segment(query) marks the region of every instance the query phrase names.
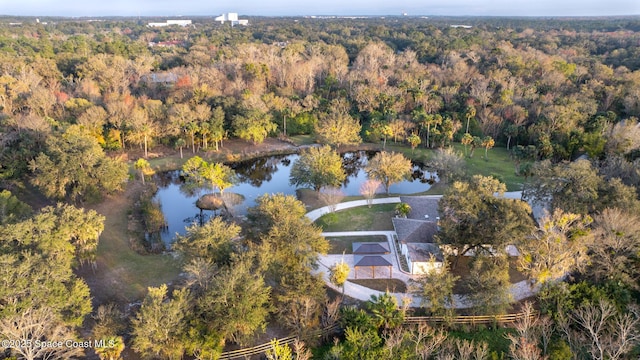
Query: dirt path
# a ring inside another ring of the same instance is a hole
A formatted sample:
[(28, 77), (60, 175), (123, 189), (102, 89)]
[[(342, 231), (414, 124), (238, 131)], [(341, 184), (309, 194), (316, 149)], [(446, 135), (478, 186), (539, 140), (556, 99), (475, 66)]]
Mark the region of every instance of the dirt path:
[[(83, 266), (77, 270), (78, 275), (85, 279), (91, 290), (94, 306), (110, 302), (115, 302), (122, 305), (142, 299), (145, 295), (149, 286), (157, 286), (175, 281), (179, 277), (180, 269), (179, 264), (169, 255), (140, 255), (129, 247), (128, 212), (135, 194), (139, 189), (139, 184), (131, 180), (124, 192), (107, 198), (101, 203), (90, 207), (106, 217), (105, 228), (100, 238), (98, 249), (97, 266), (95, 270), (89, 266)], [(220, 152), (205, 152), (199, 151), (196, 155), (224, 161), (282, 152), (296, 152), (299, 148), (293, 144), (270, 138), (263, 143), (256, 145), (237, 139), (226, 141)], [(179, 153), (174, 149), (163, 147), (156, 147), (150, 153), (151, 162), (158, 169), (179, 168), (184, 161), (193, 155), (188, 147), (183, 150), (185, 159), (180, 159)], [(141, 157), (143, 152), (131, 148), (127, 153), (117, 155), (127, 161)]]
[(100, 238), (98, 247), (97, 266), (95, 270), (88, 266), (84, 266), (78, 269), (78, 274), (85, 279), (91, 290), (94, 306), (109, 302), (124, 304), (139, 300), (144, 297), (149, 286), (156, 286), (174, 281), (178, 277), (179, 267), (176, 261), (169, 255), (141, 255), (133, 251), (129, 246), (128, 221), (128, 213), (131, 204), (131, 200), (138, 189), (137, 183), (130, 183), (124, 192), (110, 197), (101, 203), (91, 207), (105, 217), (105, 228)]

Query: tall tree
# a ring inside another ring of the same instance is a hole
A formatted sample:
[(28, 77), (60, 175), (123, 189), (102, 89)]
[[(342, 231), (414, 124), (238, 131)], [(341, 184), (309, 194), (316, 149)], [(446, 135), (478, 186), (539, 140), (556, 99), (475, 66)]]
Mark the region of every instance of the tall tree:
[(31, 162), (30, 166), (35, 175), (31, 182), (42, 190), (47, 197), (58, 199), (68, 199), (78, 202), (99, 199), (104, 192), (108, 193), (120, 190), (127, 178), (126, 164), (106, 156), (95, 138), (91, 136), (85, 131), (76, 126), (72, 126), (59, 136), (52, 136), (47, 141), (47, 149)]
[(494, 178), (475, 175), (470, 182), (455, 181), (446, 191), (439, 203), (439, 207), (442, 218), (440, 222), (440, 230), (437, 235), (439, 241), (454, 248), (457, 256), (462, 256), (472, 249), (478, 254), (485, 254), (504, 253), (507, 245), (512, 244), (518, 239), (530, 235), (534, 227), (530, 206), (524, 201), (505, 198), (500, 195), (507, 189), (505, 185)]
[(145, 176), (149, 176), (154, 174), (155, 173), (151, 167), (148, 161), (142, 158), (139, 158), (134, 164), (134, 169), (138, 170), (143, 186), (145, 183)]
[(413, 154), (415, 149), (421, 142), (421, 140), (419, 136), (414, 133), (411, 133), (407, 138), (407, 142), (409, 143), (412, 150), (412, 154)]
[(159, 126), (149, 117), (149, 113), (145, 108), (135, 107), (132, 111), (130, 117), (130, 125), (131, 131), (129, 138), (134, 144), (142, 144), (144, 148), (144, 159), (148, 158), (148, 151), (149, 145), (159, 133)]
[(198, 301), (198, 311), (210, 328), (220, 333), (225, 340), (244, 345), (256, 332), (265, 330), (267, 317), (270, 311), (270, 289), (265, 283), (261, 275), (253, 269), (251, 259), (238, 257), (234, 260), (230, 266), (225, 266), (213, 278), (209, 288), (206, 292)]
[(467, 154), (467, 146), (472, 144), (473, 140), (474, 139), (472, 135), (468, 133), (465, 133), (462, 138), (461, 141), (462, 145), (463, 144), (465, 151), (465, 157)]
[(219, 190), (221, 194), (228, 188), (234, 185), (237, 181), (235, 173), (231, 168), (223, 164), (214, 162), (208, 163), (198, 156), (195, 156), (186, 161), (182, 168), (187, 184), (193, 187), (208, 187)]
[(636, 289), (640, 287), (640, 238), (640, 220), (637, 214), (628, 212), (624, 209), (605, 209), (599, 214), (595, 216), (593, 235), (592, 241), (588, 244), (590, 256), (589, 267), (585, 273), (593, 275), (597, 281), (610, 280), (622, 283)]
[(293, 165), (290, 177), (290, 183), (296, 186), (307, 185), (312, 186), (314, 190), (319, 191), (323, 187), (340, 187), (346, 176), (345, 172), (342, 167), (342, 160), (340, 156), (328, 146), (321, 147), (312, 147), (307, 150), (303, 151)]
[(189, 295), (187, 290), (175, 290), (171, 299), (167, 298), (167, 286), (163, 284), (157, 288), (149, 287), (148, 293), (139, 310), (132, 322), (133, 349), (144, 357), (160, 357), (170, 359), (181, 359), (185, 351), (183, 340), (186, 332), (186, 315), (189, 310)]
[(623, 313), (618, 311), (612, 303), (602, 300), (597, 303), (587, 303), (574, 310), (569, 316), (571, 322), (565, 321), (560, 326), (563, 332), (570, 337), (570, 342), (577, 348), (574, 352), (578, 353), (582, 350), (586, 350), (590, 358), (599, 360), (612, 359), (625, 359), (635, 346), (640, 343), (640, 318), (637, 309)]
[(488, 160), (488, 149), (492, 148), (495, 144), (495, 142), (493, 138), (489, 136), (486, 136), (486, 137), (482, 139), (481, 146), (485, 148), (485, 160)]
[(21, 201), (8, 190), (2, 190), (0, 193), (0, 225), (4, 225), (24, 220), (30, 216), (32, 212), (31, 206)]
[(349, 115), (347, 105), (345, 100), (334, 100), (330, 106), (329, 112), (320, 114), (318, 122), (315, 127), (315, 133), (319, 141), (324, 144), (333, 145), (339, 147), (343, 145), (359, 144), (361, 141), (360, 134), (361, 126), (358, 121)]
[(220, 107), (216, 107), (212, 112), (209, 120), (201, 126), (207, 129), (209, 135), (214, 143), (216, 152), (217, 152), (222, 144), (223, 139), (225, 139), (225, 134), (224, 123), (225, 115), (224, 110)]
[(42, 343), (64, 343), (74, 338), (74, 334), (71, 328), (59, 320), (51, 309), (43, 308), (35, 310), (30, 309), (10, 317), (0, 319), (0, 335), (4, 340), (0, 345), (0, 350), (7, 351), (14, 355), (26, 360), (47, 359), (67, 359), (79, 357), (84, 355), (84, 349), (81, 347), (67, 346), (43, 346)]
[(234, 134), (240, 138), (247, 141), (251, 141), (255, 144), (262, 143), (268, 136), (271, 133), (277, 129), (277, 125), (273, 122), (270, 114), (257, 110), (249, 110), (244, 114), (236, 115), (233, 120)]
[(443, 149), (438, 149), (430, 160), (428, 164), (437, 171), (440, 181), (447, 182), (454, 180), (464, 178), (466, 165), (463, 155), (457, 152), (452, 148), (445, 148)]
[(330, 270), (330, 279), (331, 283), (337, 286), (342, 288), (342, 293), (344, 298), (344, 285), (348, 278), (350, 272), (350, 268), (348, 264), (344, 262), (343, 258), (339, 263), (335, 263)]
[(541, 284), (560, 278), (574, 270), (584, 268), (588, 260), (587, 252), (588, 236), (588, 225), (592, 222), (589, 217), (570, 213), (566, 213), (557, 208), (553, 214), (540, 219), (538, 228), (529, 236), (523, 237), (517, 246), (521, 253), (520, 262), (521, 269), (533, 280)]
[(317, 267), (318, 256), (327, 252), (329, 245), (326, 239), (321, 234), (321, 229), (312, 224), (308, 218), (304, 216), (306, 210), (303, 204), (291, 196), (279, 194), (265, 195), (259, 198), (257, 206), (249, 209), (248, 215), (251, 225), (251, 235), (261, 248), (261, 265), (278, 281), (299, 272), (308, 272)]
[(421, 299), (421, 306), (429, 309), (430, 313), (434, 315), (443, 315), (447, 313), (447, 309), (452, 309), (454, 305), (454, 298), (453, 289), (456, 282), (459, 278), (451, 273), (450, 268), (448, 263), (444, 263), (442, 267), (437, 269), (434, 267), (435, 259), (430, 259), (431, 267), (435, 270), (423, 275), (412, 281), (412, 292)]
[(71, 269), (78, 264), (95, 261), (98, 238), (103, 229), (104, 218), (93, 211), (86, 211), (67, 205), (60, 204), (56, 207), (46, 207), (34, 216), (23, 221), (7, 224), (0, 228), (0, 269), (0, 298), (4, 299), (3, 304), (0, 308), (0, 318), (11, 317), (33, 310), (45, 308), (56, 319), (68, 325), (79, 326), (91, 309), (89, 289), (84, 281), (78, 278)]
[(219, 265), (229, 264), (234, 247), (234, 240), (240, 235), (240, 227), (234, 224), (227, 223), (218, 216), (202, 226), (192, 225), (186, 229), (186, 234), (177, 236), (177, 239), (173, 246), (178, 251), (185, 255), (188, 258), (201, 258), (210, 260)]
[(391, 184), (407, 178), (410, 174), (412, 166), (410, 160), (406, 159), (401, 153), (390, 152), (379, 152), (370, 160), (365, 169), (369, 178), (379, 180), (384, 186), (386, 194), (389, 195), (389, 189)]
[(197, 104), (194, 108), (194, 119), (198, 126), (198, 130), (202, 138), (202, 146), (205, 150), (208, 146), (208, 138), (211, 132), (211, 124), (212, 111), (210, 107), (206, 104)]
[(484, 254), (478, 254), (474, 257), (470, 267), (469, 275), (465, 281), (465, 286), (468, 290), (469, 294), (469, 298), (473, 303), (478, 314), (502, 314), (506, 312), (512, 299), (512, 295), (510, 291), (509, 268), (507, 257), (505, 253), (493, 256)]
[(504, 131), (504, 135), (507, 136), (507, 150), (510, 150), (510, 145), (512, 138), (517, 136), (520, 131), (520, 127), (516, 125), (511, 124), (507, 125), (507, 126)]
[(579, 160), (569, 163), (561, 163), (553, 166), (550, 161), (535, 163), (533, 171), (535, 178), (524, 186), (523, 196), (544, 206), (550, 201), (551, 209), (560, 208), (565, 211), (580, 214), (588, 213), (596, 207), (599, 196), (598, 190), (602, 183), (602, 179), (588, 160)]
[(178, 136), (183, 133), (189, 134), (191, 138), (192, 148), (192, 153), (195, 153), (195, 134), (197, 131), (197, 125), (194, 121), (195, 115), (193, 110), (188, 104), (182, 103), (176, 103), (169, 110), (169, 132)]
[(369, 208), (372, 206), (373, 200), (380, 187), (381, 183), (379, 180), (373, 179), (368, 179), (361, 185), (360, 190), (360, 194), (367, 200), (367, 204)]

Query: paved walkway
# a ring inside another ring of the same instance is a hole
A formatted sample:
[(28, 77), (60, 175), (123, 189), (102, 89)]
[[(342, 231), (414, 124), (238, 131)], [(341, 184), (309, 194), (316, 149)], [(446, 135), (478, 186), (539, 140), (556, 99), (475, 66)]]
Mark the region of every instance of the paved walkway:
[[(327, 237), (350, 236), (364, 236), (383, 235), (387, 237), (393, 260), (392, 278), (401, 280), (409, 285), (413, 275), (403, 272), (400, 267), (396, 249), (393, 239), (394, 231), (350, 231), (346, 232), (326, 232), (321, 235)], [(351, 270), (348, 279), (355, 279), (354, 258), (353, 254), (339, 255), (332, 254), (319, 257), (319, 268), (314, 272), (322, 274), (327, 285), (341, 293), (342, 289), (337, 287), (330, 282), (330, 268), (335, 264), (343, 260), (348, 264)], [(369, 300), (372, 295), (380, 295), (384, 293), (347, 281), (344, 285), (344, 294), (353, 298), (364, 301)], [(539, 288), (530, 286), (526, 280), (511, 285), (510, 289), (513, 301), (519, 301), (532, 296), (538, 292)], [(421, 298), (408, 293), (391, 293), (397, 298), (399, 305), (408, 300), (412, 307), (420, 307)], [(464, 295), (454, 295), (453, 308), (468, 308), (473, 306)], [(367, 200), (358, 200), (338, 204), (335, 210), (340, 210), (367, 205)], [(311, 211), (305, 215), (313, 222), (323, 215), (329, 213), (329, 207), (324, 207)], [(401, 203), (399, 197), (373, 199), (373, 204)], [(388, 268), (380, 268), (375, 270), (375, 278), (389, 278)], [(522, 194), (518, 192), (506, 192), (503, 197), (520, 199)], [(424, 197), (439, 198), (442, 195), (430, 195)], [(362, 269), (357, 274), (365, 274)], [(371, 278), (367, 276), (363, 278)]]

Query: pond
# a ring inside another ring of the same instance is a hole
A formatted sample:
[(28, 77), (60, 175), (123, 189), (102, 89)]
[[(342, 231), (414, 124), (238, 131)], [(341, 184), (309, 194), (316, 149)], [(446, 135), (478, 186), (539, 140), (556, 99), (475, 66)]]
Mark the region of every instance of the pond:
[[(239, 182), (234, 186), (226, 190), (225, 193), (237, 194), (235, 204), (229, 208), (233, 215), (245, 215), (248, 208), (256, 205), (256, 199), (264, 194), (270, 194), (281, 193), (295, 195), (296, 188), (289, 183), (290, 169), (299, 156), (295, 154), (266, 157), (228, 164), (236, 172)], [(168, 225), (168, 231), (162, 234), (163, 241), (168, 245), (172, 242), (175, 233), (184, 234), (185, 226), (198, 221), (201, 212), (195, 205), (198, 198), (210, 191), (204, 190), (198, 193), (187, 193), (181, 188), (182, 182), (179, 171), (171, 171), (158, 174), (154, 176), (155, 181), (158, 186), (156, 197), (162, 205), (162, 210)], [(342, 186), (343, 194), (350, 196), (358, 196), (361, 184), (368, 179), (363, 169), (368, 161), (375, 153), (361, 151), (342, 154), (343, 164), (347, 177)], [(401, 194), (411, 194), (420, 193), (428, 190), (433, 182), (437, 181), (437, 174), (420, 165), (414, 163), (411, 179), (390, 185), (390, 193)], [(204, 211), (205, 216), (214, 216), (214, 211)], [(382, 186), (379, 191), (384, 191)]]

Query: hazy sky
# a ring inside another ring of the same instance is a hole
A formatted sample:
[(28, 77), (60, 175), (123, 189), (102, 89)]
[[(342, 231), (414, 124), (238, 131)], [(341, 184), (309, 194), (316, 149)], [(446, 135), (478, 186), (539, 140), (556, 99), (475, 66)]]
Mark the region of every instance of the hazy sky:
[(224, 12), (236, 12), (246, 15), (276, 16), (281, 15), (398, 15), (402, 12), (406, 12), (410, 15), (473, 15), (520, 16), (587, 16), (610, 15), (640, 15), (640, 0), (305, 0), (155, 0), (0, 0), (0, 15), (59, 16), (139, 16), (158, 15), (165, 16), (188, 15), (217, 15)]

